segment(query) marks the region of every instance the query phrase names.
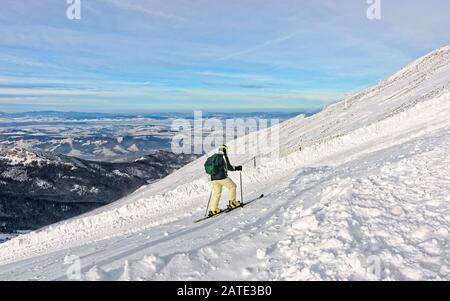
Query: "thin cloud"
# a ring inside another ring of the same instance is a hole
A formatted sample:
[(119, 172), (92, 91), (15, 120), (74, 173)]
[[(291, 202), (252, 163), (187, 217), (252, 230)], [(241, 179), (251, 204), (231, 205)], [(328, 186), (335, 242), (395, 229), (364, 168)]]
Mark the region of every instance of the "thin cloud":
[(177, 21), (185, 21), (185, 19), (181, 17), (158, 10), (149, 8), (136, 3), (129, 3), (128, 1), (118, 0), (102, 0), (112, 4), (119, 8), (131, 11), (133, 11), (145, 14), (150, 16), (168, 20)]
[(287, 41), (291, 39), (297, 35), (297, 31), (287, 35), (284, 35), (275, 39), (269, 40), (257, 46), (240, 51), (223, 57), (218, 60), (228, 60), (237, 57), (256, 52), (257, 51), (261, 50), (270, 46), (278, 44)]

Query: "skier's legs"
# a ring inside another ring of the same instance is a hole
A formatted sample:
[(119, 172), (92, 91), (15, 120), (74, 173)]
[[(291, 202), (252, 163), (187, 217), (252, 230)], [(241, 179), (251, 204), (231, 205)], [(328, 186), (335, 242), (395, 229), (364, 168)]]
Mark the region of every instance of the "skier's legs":
[(236, 193), (237, 185), (229, 178), (227, 178), (221, 181), (223, 183), (220, 183), (228, 189), (229, 201), (235, 201), (236, 199)]
[(212, 181), (212, 196), (211, 207), (211, 211), (214, 211), (219, 209), (219, 202), (221, 197), (222, 189), (222, 185), (221, 181)]

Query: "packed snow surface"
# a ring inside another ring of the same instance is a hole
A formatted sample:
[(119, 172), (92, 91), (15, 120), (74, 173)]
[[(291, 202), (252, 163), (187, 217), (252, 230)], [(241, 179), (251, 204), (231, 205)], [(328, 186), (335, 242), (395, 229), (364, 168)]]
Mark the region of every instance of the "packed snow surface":
[[(266, 197), (218, 218), (197, 224), (192, 222), (203, 215), (210, 190), (209, 182), (203, 171), (203, 157), (162, 180), (142, 188), (128, 197), (86, 215), (21, 236), (0, 245), (0, 280), (66, 280), (78, 257), (81, 270), (79, 276), (86, 280), (376, 280), (450, 280), (450, 47), (444, 47), (418, 60), (378, 85), (332, 106), (309, 118), (301, 116), (280, 124), (280, 155), (263, 154), (229, 155), (234, 163), (244, 165), (243, 178), (245, 201), (264, 193)], [(251, 144), (258, 134), (254, 133), (230, 143), (232, 150), (234, 145)], [(222, 200), (225, 205), (226, 193)]]

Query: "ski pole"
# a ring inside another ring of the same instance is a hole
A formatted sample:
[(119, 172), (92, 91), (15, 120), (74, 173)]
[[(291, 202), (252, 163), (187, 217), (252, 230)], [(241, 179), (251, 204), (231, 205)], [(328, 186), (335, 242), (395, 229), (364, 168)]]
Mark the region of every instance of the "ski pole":
[(240, 186), (241, 190), (240, 188), (241, 196), (241, 201), (243, 205), (244, 203), (243, 195), (242, 184), (242, 172), (240, 172)]
[(208, 211), (210, 203), (212, 196), (212, 190), (210, 194), (210, 195), (206, 209), (205, 216), (209, 215), (208, 214)]

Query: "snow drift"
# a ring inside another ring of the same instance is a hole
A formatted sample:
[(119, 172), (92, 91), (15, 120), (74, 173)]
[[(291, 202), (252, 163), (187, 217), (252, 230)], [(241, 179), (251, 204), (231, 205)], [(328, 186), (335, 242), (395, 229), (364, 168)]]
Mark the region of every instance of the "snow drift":
[[(380, 84), (329, 107), (314, 116), (293, 118), (280, 125), (281, 156), (261, 155), (256, 154), (230, 156), (234, 163), (244, 165), (243, 179), (246, 199), (265, 193), (265, 198), (247, 207), (214, 220), (195, 225), (191, 221), (202, 215), (210, 189), (208, 180), (203, 171), (203, 157), (158, 182), (142, 188), (128, 197), (88, 214), (19, 237), (0, 245), (0, 279), (67, 279), (65, 257), (73, 254), (81, 259), (81, 278), (89, 280), (259, 279), (263, 280), (358, 279), (450, 279), (450, 198), (450, 45), (437, 50), (411, 64)], [(230, 144), (252, 143), (258, 132), (238, 139)], [(255, 155), (259, 166), (252, 167)]]

